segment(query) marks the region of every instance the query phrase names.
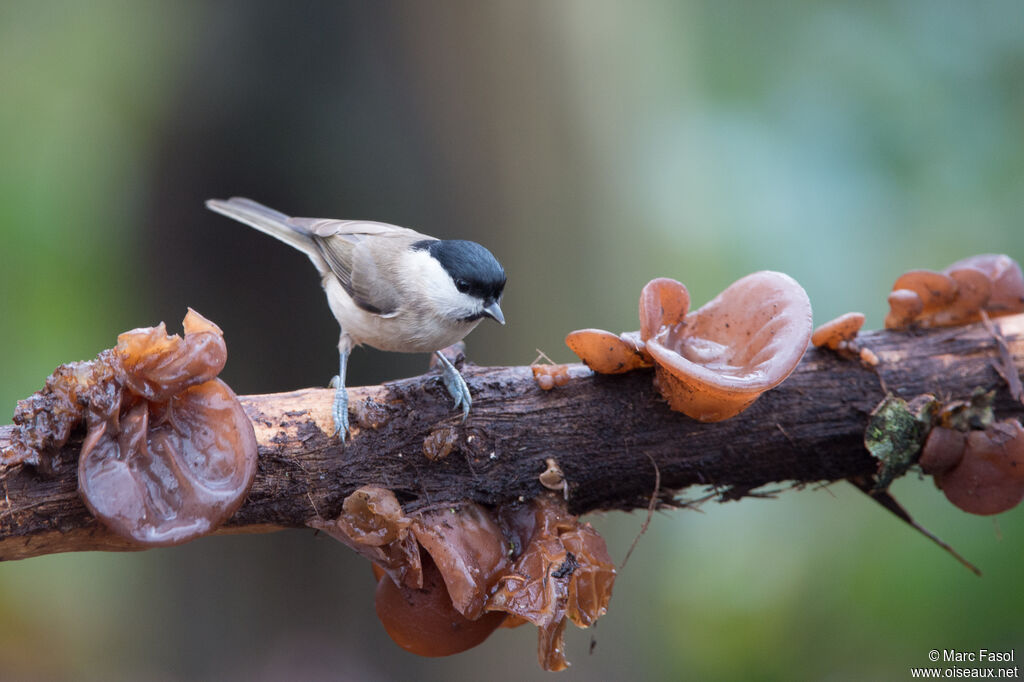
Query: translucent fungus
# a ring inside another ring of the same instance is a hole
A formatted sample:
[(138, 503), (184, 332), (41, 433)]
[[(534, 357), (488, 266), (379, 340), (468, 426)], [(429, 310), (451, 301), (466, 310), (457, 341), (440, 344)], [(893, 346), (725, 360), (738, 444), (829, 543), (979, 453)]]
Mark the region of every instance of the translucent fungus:
[(865, 320), (864, 314), (856, 312), (851, 312), (842, 315), (818, 327), (812, 334), (811, 343), (817, 347), (826, 347), (833, 350), (838, 350), (842, 347), (846, 347), (855, 339)]
[(502, 532), (489, 512), (474, 503), (464, 503), (456, 511), (442, 510), (423, 512), (415, 517), (413, 532), (419, 543), (430, 556), (442, 576), (454, 608), (467, 618), (476, 619), (482, 614), (487, 595), (501, 573), (508, 569), (508, 559)]
[(748, 407), (765, 391), (779, 384), (795, 369), (807, 347), (812, 332), (811, 309), (806, 293), (795, 280), (781, 272), (761, 271), (740, 279), (696, 312), (687, 315), (683, 323), (673, 323), (677, 313), (672, 309), (655, 335), (645, 340), (647, 350), (655, 361), (659, 388), (671, 407), (701, 421), (719, 421), (734, 416)]
[(441, 573), (429, 557), (424, 559), (422, 570), (423, 581), (420, 589), (397, 584), (386, 574), (380, 576), (375, 595), (376, 612), (388, 635), (402, 648), (420, 656), (433, 657), (453, 655), (479, 645), (505, 620), (505, 613), (487, 613), (475, 619), (466, 618), (454, 605)]
[(985, 310), (992, 316), (1024, 312), (1024, 275), (1019, 264), (1007, 255), (1001, 254), (982, 254), (969, 257), (956, 262), (947, 269), (948, 272), (967, 267), (979, 270), (987, 276), (991, 283), (991, 293)]
[(956, 466), (942, 473), (935, 473), (935, 482), (954, 505), (967, 512), (982, 515), (996, 514), (1015, 507), (1024, 497), (1024, 427), (1014, 419), (989, 425), (985, 430), (969, 431), (962, 457)]
[(257, 446), (253, 428), (232, 390), (216, 377), (226, 361), (226, 348), (219, 328), (190, 309), (184, 321), (186, 337), (168, 336), (163, 325), (123, 333), (110, 356), (115, 380), (104, 392), (112, 399), (90, 403), (86, 418), (88, 430), (79, 459), (78, 487), (85, 504), (111, 530), (138, 543), (149, 545), (179, 544), (214, 530), (235, 512), (246, 496), (256, 473)]
[(886, 329), (902, 329), (907, 327), (922, 314), (924, 307), (922, 299), (916, 292), (906, 289), (894, 289), (888, 296), (888, 302), (890, 306), (890, 310), (885, 319), (884, 325)]
[(412, 520), (405, 516), (397, 499), (390, 490), (374, 486), (363, 486), (344, 499), (342, 512), (335, 520), (313, 519), (307, 522), (309, 526), (325, 532), (370, 560), (384, 571), (394, 583), (412, 587), (422, 587), (423, 583), (420, 552), (414, 536), (411, 532)]
[(567, 617), (579, 627), (589, 627), (607, 610), (616, 572), (603, 539), (587, 524), (582, 525), (566, 511), (563, 502), (549, 498), (538, 498), (529, 505), (502, 510), (502, 521), (521, 551), (510, 572), (503, 576), (487, 605), (487, 610), (503, 612), (535, 624), (538, 628), (538, 657), (542, 668), (551, 671), (563, 670), (569, 665), (564, 654), (563, 634)]
[(565, 339), (566, 344), (589, 367), (595, 372), (603, 374), (619, 374), (650, 366), (651, 362), (639, 340), (626, 334), (619, 336), (603, 330), (593, 329), (584, 329), (571, 332)]

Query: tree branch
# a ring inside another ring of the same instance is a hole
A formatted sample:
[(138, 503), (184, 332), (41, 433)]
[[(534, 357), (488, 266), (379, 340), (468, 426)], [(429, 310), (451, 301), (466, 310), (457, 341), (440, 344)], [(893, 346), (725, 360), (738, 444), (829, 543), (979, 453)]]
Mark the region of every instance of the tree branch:
[[(536, 386), (529, 367), (464, 368), (474, 399), (472, 413), (462, 424), (437, 376), (415, 377), (378, 386), (349, 389), (355, 419), (352, 439), (343, 446), (330, 435), (332, 391), (320, 389), (241, 397), (259, 440), (260, 465), (249, 498), (221, 532), (265, 532), (286, 527), (303, 527), (309, 518), (337, 516), (344, 498), (360, 485), (375, 484), (394, 490), (407, 512), (451, 505), (466, 499), (489, 505), (537, 496), (543, 489), (538, 478), (553, 457), (566, 477), (570, 507), (576, 514), (602, 509), (647, 508), (660, 471), (661, 499), (670, 503), (675, 492), (694, 485), (712, 486), (723, 499), (737, 499), (764, 485), (784, 481), (800, 483), (837, 480), (874, 473), (877, 464), (862, 447), (866, 417), (888, 390), (907, 399), (928, 391), (941, 399), (967, 398), (975, 388), (998, 389), (995, 407), (999, 418), (1024, 416), (1024, 405), (1012, 398), (995, 366), (1001, 362), (996, 337), (981, 324), (917, 332), (869, 332), (857, 338), (882, 360), (875, 368), (812, 347), (793, 374), (781, 386), (763, 395), (747, 412), (724, 422), (705, 425), (669, 410), (652, 385), (652, 372), (586, 377), (583, 366), (572, 366), (575, 377), (566, 387), (544, 392)], [(82, 433), (76, 435), (61, 454), (54, 476), (43, 476), (30, 467), (16, 467), (0, 474), (0, 560), (67, 551), (138, 549), (104, 529), (88, 512), (77, 495), (76, 468)], [(1024, 315), (995, 319), (1018, 374), (1024, 366)], [(9, 442), (14, 426), (0, 426), (0, 448)]]

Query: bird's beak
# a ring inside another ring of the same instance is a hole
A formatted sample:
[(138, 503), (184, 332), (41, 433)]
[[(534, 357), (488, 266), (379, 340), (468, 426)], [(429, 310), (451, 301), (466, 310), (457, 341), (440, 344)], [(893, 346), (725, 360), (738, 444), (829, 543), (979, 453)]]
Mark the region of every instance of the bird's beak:
[(506, 323), (502, 311), (499, 306), (498, 302), (495, 301), (483, 308), (484, 314), (492, 318), (502, 325)]

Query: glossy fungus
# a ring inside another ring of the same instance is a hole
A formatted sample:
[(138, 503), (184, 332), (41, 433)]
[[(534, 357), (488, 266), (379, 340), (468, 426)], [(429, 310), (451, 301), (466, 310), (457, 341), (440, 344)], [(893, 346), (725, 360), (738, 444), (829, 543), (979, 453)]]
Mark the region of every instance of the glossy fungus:
[(420, 589), (397, 584), (386, 574), (380, 574), (375, 595), (376, 612), (388, 635), (402, 648), (420, 656), (435, 657), (452, 655), (469, 649), (482, 643), (505, 619), (504, 613), (487, 613), (476, 619), (467, 618), (454, 606), (441, 573), (429, 557), (422, 562), (423, 583)]
[(313, 519), (307, 522), (309, 526), (325, 532), (370, 560), (387, 574), (394, 583), (412, 587), (422, 587), (423, 583), (420, 552), (414, 536), (411, 532), (412, 520), (404, 515), (398, 500), (390, 490), (374, 486), (363, 486), (345, 498), (341, 514), (335, 520)]
[(210, 532), (232, 515), (246, 497), (256, 471), (257, 446), (253, 428), (232, 390), (216, 377), (226, 361), (226, 347), (218, 327), (190, 309), (184, 321), (185, 337), (167, 335), (163, 324), (153, 328), (136, 329), (120, 335), (111, 355), (117, 390), (118, 399), (90, 404), (86, 417), (88, 430), (79, 459), (78, 484), (83, 501), (94, 515), (115, 532), (140, 544), (173, 546)]
[(556, 387), (562, 387), (568, 384), (570, 380), (570, 366), (565, 364), (547, 364), (545, 365), (535, 365), (531, 366), (532, 373), (537, 384), (542, 390), (549, 391)]
[(996, 514), (1015, 507), (1024, 497), (1024, 427), (1014, 419), (989, 425), (985, 430), (974, 430), (967, 433), (965, 446), (959, 463), (946, 471), (934, 473), (935, 482), (954, 505), (967, 512), (982, 515)]
[(521, 506), (501, 510), (503, 524), (522, 550), (509, 573), (501, 578), (487, 605), (487, 610), (503, 612), (535, 624), (538, 628), (538, 658), (543, 669), (551, 671), (563, 670), (569, 665), (564, 654), (563, 634), (567, 618), (580, 627), (589, 627), (607, 610), (616, 572), (603, 539), (587, 524), (582, 525), (565, 510), (564, 501), (543, 497)]
[(958, 430), (941, 426), (935, 426), (929, 433), (918, 462), (924, 473), (931, 475), (943, 474), (957, 466), (961, 460), (966, 446), (966, 434)]
[(1018, 264), (1004, 254), (982, 254), (958, 261), (941, 272), (918, 270), (908, 272), (897, 279), (889, 296), (890, 310), (884, 326), (889, 329), (903, 329), (913, 325), (925, 327), (962, 325), (980, 320), (982, 311), (993, 316), (1024, 312), (1024, 277)]
[(950, 273), (961, 268), (974, 268), (984, 273), (991, 282), (991, 293), (985, 310), (991, 315), (1000, 315), (1024, 312), (1024, 275), (1019, 264), (1007, 255), (1001, 254), (980, 254), (957, 261), (946, 270)]
[[(812, 330), (810, 303), (803, 288), (789, 276), (778, 272), (762, 271), (741, 278), (700, 309), (686, 316), (683, 323), (672, 322), (678, 317), (676, 310), (669, 310), (665, 325), (655, 326), (650, 320), (642, 321), (642, 329), (658, 331), (646, 340), (646, 349), (655, 361), (659, 388), (672, 408), (700, 421), (719, 421), (736, 415), (751, 405), (761, 393), (779, 384), (795, 369), (808, 345)], [(648, 315), (652, 307), (641, 307)]]
[(474, 503), (465, 503), (456, 511), (443, 510), (423, 512), (415, 517), (413, 532), (422, 547), (430, 556), (443, 578), (451, 602), (459, 613), (470, 619), (479, 618), (483, 611), (487, 595), (502, 573), (508, 569), (508, 558), (502, 532), (489, 512)]
[(589, 627), (606, 611), (616, 573), (603, 540), (592, 528), (567, 512), (564, 502), (546, 495), (529, 503), (500, 507), (496, 513), (471, 502), (404, 515), (393, 492), (367, 485), (346, 498), (341, 516), (335, 521), (311, 520), (308, 525), (322, 529), (372, 560), (377, 583), (376, 599), (377, 613), (390, 637), (405, 649), (423, 656), (445, 656), (463, 651), (482, 642), (499, 626), (513, 627), (529, 621), (539, 626), (539, 658), (544, 669), (555, 670), (566, 668), (562, 639), (566, 618), (581, 627)]
[(923, 313), (924, 307), (922, 299), (916, 292), (906, 289), (895, 289), (887, 296), (890, 310), (885, 319), (884, 325), (886, 329), (899, 329), (906, 328)]
[(620, 374), (651, 366), (651, 361), (638, 337), (628, 334), (619, 336), (603, 330), (595, 329), (584, 329), (571, 332), (565, 339), (567, 346), (589, 367), (595, 372), (603, 374)]
[(851, 312), (842, 315), (818, 327), (811, 336), (811, 343), (817, 347), (826, 347), (833, 350), (839, 350), (847, 347), (855, 339), (865, 320), (864, 314), (857, 312)]

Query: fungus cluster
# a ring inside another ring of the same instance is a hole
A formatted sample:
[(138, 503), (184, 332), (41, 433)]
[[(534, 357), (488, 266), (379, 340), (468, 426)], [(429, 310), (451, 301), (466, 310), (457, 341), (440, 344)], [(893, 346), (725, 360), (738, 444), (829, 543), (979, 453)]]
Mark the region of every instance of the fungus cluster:
[(672, 408), (700, 421), (711, 422), (730, 418), (748, 408), (760, 394), (782, 382), (794, 370), (807, 347), (812, 329), (810, 301), (802, 287), (786, 274), (762, 270), (739, 279), (697, 311), (689, 312), (690, 297), (684, 284), (664, 277), (650, 281), (641, 292), (639, 307), (641, 330), (617, 336), (606, 331), (590, 329), (569, 333), (566, 344), (594, 371), (611, 375), (655, 365), (656, 386)]
[(87, 429), (78, 464), (78, 491), (89, 510), (112, 531), (130, 540), (149, 546), (180, 544), (218, 528), (241, 505), (254, 479), (258, 449), (252, 425), (231, 389), (216, 377), (226, 363), (226, 349), (220, 328), (191, 309), (184, 319), (185, 337), (168, 336), (164, 325), (121, 333), (114, 349), (103, 351), (95, 360), (59, 366), (41, 391), (19, 403), (14, 416), (18, 429), (10, 452), (4, 454), (4, 463), (29, 463), (52, 469), (57, 453), (77, 426), (84, 422)]
[(918, 462), (924, 472), (933, 476), (935, 483), (955, 506), (972, 514), (990, 515), (1013, 509), (1024, 497), (1024, 429), (1018, 421), (1011, 419), (989, 424), (984, 428), (964, 431), (946, 426), (936, 426), (929, 434)]
[(563, 364), (557, 364), (535, 365), (531, 365), (531, 370), (535, 381), (542, 390), (549, 391), (556, 387), (563, 387), (570, 382), (569, 365)]
[(896, 280), (888, 297), (890, 311), (885, 320), (886, 329), (905, 329), (912, 326), (923, 327), (952, 326), (966, 324), (980, 320), (982, 313), (993, 316), (1024, 312), (1024, 276), (1019, 265), (1008, 256), (1001, 254), (981, 254), (958, 261), (941, 272), (926, 270), (916, 270), (905, 273)]
[(559, 499), (545, 495), (527, 503), (509, 505), (492, 512), (477, 504), (465, 503), (454, 509), (433, 510), (404, 515), (396, 497), (387, 489), (369, 486), (358, 489), (344, 501), (341, 515), (336, 520), (312, 519), (308, 524), (331, 535), (373, 562), (378, 583), (375, 598), (378, 617), (393, 640), (402, 648), (422, 656), (447, 656), (479, 645), (499, 626), (513, 627), (528, 621), (539, 627), (538, 656), (544, 670), (561, 670), (568, 666), (563, 651), (563, 632), (567, 618), (580, 627), (589, 627), (606, 611), (616, 571), (601, 537), (587, 524), (580, 524)]

